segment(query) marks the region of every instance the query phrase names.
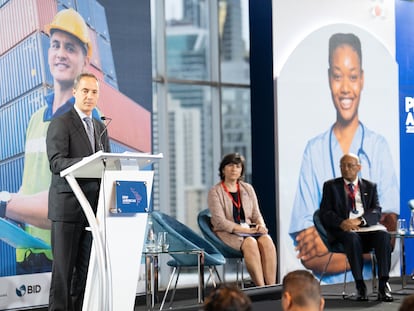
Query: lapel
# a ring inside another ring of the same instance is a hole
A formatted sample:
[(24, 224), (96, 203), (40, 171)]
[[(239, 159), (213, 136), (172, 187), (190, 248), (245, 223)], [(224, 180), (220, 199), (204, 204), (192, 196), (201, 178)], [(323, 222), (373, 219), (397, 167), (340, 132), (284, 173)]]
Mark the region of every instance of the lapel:
[[(90, 153), (92, 154), (93, 152), (85, 127), (80, 117), (74, 108), (73, 107), (71, 111), (72, 117), (72, 122), (75, 129), (79, 129), (78, 131), (84, 143), (87, 147)], [(95, 128), (95, 124), (94, 122), (94, 126), (95, 146), (95, 150), (96, 148), (96, 137)]]
[(219, 187), (223, 197), (224, 201), (224, 207), (226, 211), (225, 213), (228, 215), (233, 215), (233, 203), (230, 197), (226, 191), (224, 189), (220, 181)]
[(337, 193), (339, 194), (340, 198), (339, 197), (339, 202), (343, 202), (344, 206), (341, 209), (347, 210), (347, 205), (348, 199), (346, 195), (345, 184), (344, 179), (341, 177), (337, 179), (336, 185), (337, 189)]
[(359, 178), (358, 180), (359, 184), (359, 188), (361, 200), (364, 210), (365, 208), (366, 210), (367, 204), (366, 200), (368, 199), (368, 192), (367, 185), (363, 180)]

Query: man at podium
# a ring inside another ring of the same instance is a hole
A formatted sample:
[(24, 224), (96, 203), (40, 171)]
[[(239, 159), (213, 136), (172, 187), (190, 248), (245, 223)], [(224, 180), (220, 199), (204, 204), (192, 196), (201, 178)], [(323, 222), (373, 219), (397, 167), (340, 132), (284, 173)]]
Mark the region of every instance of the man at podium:
[[(75, 99), (74, 107), (66, 113), (52, 120), (47, 132), (46, 142), (47, 152), (52, 178), (49, 193), (48, 216), (52, 223), (51, 235), (53, 258), (52, 275), (49, 302), (49, 311), (54, 310), (82, 311), (92, 240), (91, 232), (86, 230), (88, 223), (81, 206), (65, 178), (60, 176), (60, 172), (88, 156), (101, 149), (106, 152), (110, 151), (108, 135), (104, 124), (91, 118), (93, 109), (96, 107), (99, 95), (99, 86), (98, 79), (91, 73), (82, 73), (75, 80), (73, 92)], [(100, 184), (100, 179), (90, 179), (78, 179), (80, 186), (95, 213), (97, 208)]]

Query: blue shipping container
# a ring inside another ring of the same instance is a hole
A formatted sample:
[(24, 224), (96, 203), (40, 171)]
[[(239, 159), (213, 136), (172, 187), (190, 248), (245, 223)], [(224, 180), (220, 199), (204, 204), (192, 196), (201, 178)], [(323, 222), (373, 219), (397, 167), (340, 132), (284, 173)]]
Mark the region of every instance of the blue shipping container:
[(16, 274), (16, 249), (1, 240), (0, 241), (0, 255), (1, 253), (0, 260), (0, 277), (7, 276), (11, 276)]
[(0, 189), (11, 192), (18, 192), (21, 184), (23, 171), (24, 161), (23, 155), (16, 158), (5, 161), (0, 161)]
[(47, 91), (46, 87), (41, 87), (23, 96), (6, 106), (0, 107), (0, 161), (15, 156), (24, 152), (25, 144), (26, 131), (31, 115), (45, 104), (44, 97)]
[(99, 2), (95, 1), (94, 4), (94, 10), (93, 10), (95, 25), (95, 29), (97, 33), (108, 41), (110, 41), (109, 31), (107, 21), (105, 9)]
[(53, 79), (48, 67), (47, 56), (47, 52), (49, 45), (49, 37), (41, 32), (37, 32), (24, 40), (4, 55), (0, 57), (0, 87), (0, 107), (17, 98), (27, 92), (41, 85), (53, 85)]
[(110, 76), (112, 79), (116, 81), (116, 74), (114, 62), (113, 58), (112, 49), (109, 41), (106, 41), (103, 37), (99, 36), (97, 36), (97, 43), (99, 51), (101, 62), (101, 66), (102, 72), (106, 75)]

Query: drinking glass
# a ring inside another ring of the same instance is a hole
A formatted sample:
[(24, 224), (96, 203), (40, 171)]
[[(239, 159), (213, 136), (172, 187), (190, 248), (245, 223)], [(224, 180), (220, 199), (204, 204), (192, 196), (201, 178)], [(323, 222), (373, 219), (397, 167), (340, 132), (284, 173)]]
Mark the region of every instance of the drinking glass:
[(166, 232), (160, 232), (158, 235), (158, 249), (162, 251), (163, 252), (167, 252), (169, 247), (168, 238), (168, 233)]
[(407, 229), (406, 224), (406, 220), (404, 219), (398, 219), (397, 224), (397, 232), (400, 234), (405, 234)]

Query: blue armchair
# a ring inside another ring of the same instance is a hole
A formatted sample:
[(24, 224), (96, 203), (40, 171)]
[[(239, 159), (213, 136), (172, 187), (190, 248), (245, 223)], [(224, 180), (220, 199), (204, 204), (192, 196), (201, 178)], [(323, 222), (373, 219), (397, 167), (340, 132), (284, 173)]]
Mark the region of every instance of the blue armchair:
[[(211, 278), (214, 288), (216, 285), (214, 275), (214, 271), (221, 283), (220, 277), (216, 269), (216, 266), (225, 265), (225, 259), (221, 253), (211, 244), (206, 240), (191, 229), (176, 219), (164, 213), (157, 211), (153, 211), (151, 214), (155, 232), (168, 232), (169, 240), (169, 251), (198, 250), (202, 249), (204, 252), (204, 266), (209, 268), (209, 278), (206, 283), (206, 285)], [(198, 267), (198, 259), (196, 254), (176, 254), (172, 253), (169, 255), (173, 258), (166, 263), (174, 269), (171, 276), (161, 304), (160, 311), (163, 307), (170, 287), (175, 274), (177, 274), (174, 289), (170, 301), (170, 308), (173, 301), (175, 294), (179, 276), (182, 268), (185, 267)]]
[[(218, 249), (225, 258), (232, 259), (236, 259), (236, 282), (239, 283), (239, 271), (241, 275), (241, 288), (244, 288), (243, 273), (243, 256), (242, 252), (234, 249), (230, 247), (226, 244), (213, 232), (211, 224), (211, 215), (209, 209), (204, 209), (199, 213), (197, 218), (198, 224), (202, 233), (206, 239)], [(223, 277), (225, 281), (225, 270)]]

